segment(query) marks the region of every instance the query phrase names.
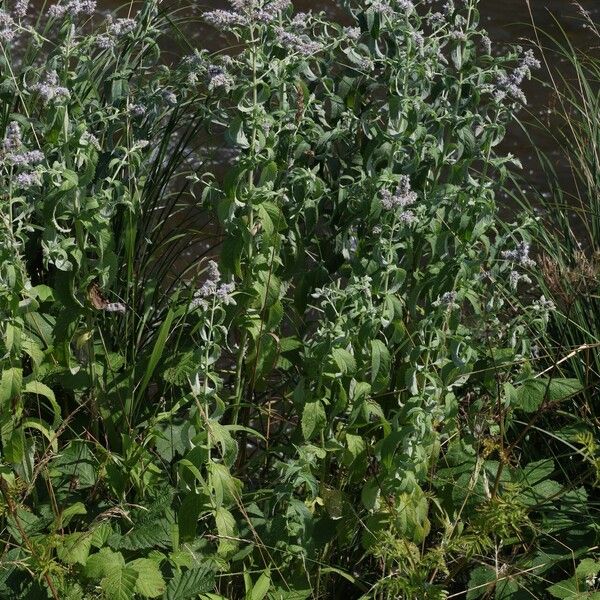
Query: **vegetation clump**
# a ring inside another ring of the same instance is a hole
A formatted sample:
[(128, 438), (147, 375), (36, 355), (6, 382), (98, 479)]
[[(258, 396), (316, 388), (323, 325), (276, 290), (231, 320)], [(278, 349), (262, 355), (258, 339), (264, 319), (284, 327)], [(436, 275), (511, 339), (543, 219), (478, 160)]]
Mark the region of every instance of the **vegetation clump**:
[(599, 541), (588, 498), (597, 480), (595, 433), (572, 417), (588, 383), (540, 359), (555, 306), (536, 286), (534, 295), (521, 293), (540, 274), (530, 247), (536, 220), (508, 228), (498, 216), (497, 195), (517, 161), (497, 149), (525, 99), (520, 86), (540, 64), (530, 51), (493, 52), (474, 0), (447, 3), (382, 0), (344, 2), (350, 25), (339, 25), (320, 13), (295, 13), (289, 0), (231, 0), (228, 8), (204, 12), (203, 19), (231, 40), (232, 53), (197, 48), (172, 65), (160, 51), (163, 35), (184, 39), (185, 19), (150, 0), (123, 18), (100, 19), (91, 0), (71, 0), (54, 5), (32, 26), (21, 1), (0, 9), (1, 138), (0, 163), (0, 507), (1, 539), (0, 596), (10, 598), (192, 599), (415, 598), (592, 598), (600, 565), (593, 552)]

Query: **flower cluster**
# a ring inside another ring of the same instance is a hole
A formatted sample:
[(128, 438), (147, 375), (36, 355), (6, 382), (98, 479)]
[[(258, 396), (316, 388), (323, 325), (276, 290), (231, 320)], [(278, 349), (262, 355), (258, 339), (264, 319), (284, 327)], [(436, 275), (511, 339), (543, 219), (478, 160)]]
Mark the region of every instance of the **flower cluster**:
[(128, 111), (131, 116), (135, 118), (140, 118), (145, 116), (146, 112), (146, 107), (140, 104), (134, 104), (129, 107)]
[(280, 13), (288, 8), (291, 4), (291, 0), (274, 0), (263, 8), (254, 10), (251, 14), (251, 19), (267, 24), (273, 21), (278, 15)]
[(65, 16), (74, 17), (87, 14), (93, 14), (96, 8), (96, 0), (69, 0), (65, 3), (52, 5), (48, 10), (48, 15), (53, 18), (60, 18)]
[(124, 304), (120, 302), (115, 302), (117, 303), (108, 303), (104, 306), (103, 310), (106, 312), (110, 312), (119, 314), (123, 314), (127, 311), (125, 304)]
[(208, 23), (216, 28), (226, 28), (234, 26), (240, 26), (247, 25), (249, 22), (245, 16), (233, 11), (222, 10), (221, 8), (216, 10), (204, 13), (204, 19)]
[(360, 38), (362, 33), (360, 27), (345, 27), (344, 32), (349, 40), (356, 41)]
[(16, 33), (16, 24), (14, 20), (11, 15), (4, 10), (0, 8), (0, 42), (5, 43), (12, 41)]
[(101, 146), (98, 138), (94, 135), (88, 132), (84, 132), (80, 138), (80, 143), (91, 146), (100, 152)]
[(304, 12), (299, 12), (294, 15), (291, 22), (291, 26), (296, 29), (305, 29), (309, 18), (309, 14)]
[(211, 91), (218, 88), (223, 88), (227, 91), (229, 91), (233, 84), (233, 80), (226, 72), (223, 68), (215, 65), (210, 65), (207, 69), (208, 79), (208, 89)]
[(521, 88), (523, 80), (531, 76), (531, 70), (540, 68), (541, 64), (535, 57), (532, 50), (528, 50), (523, 56), (517, 67), (509, 74), (501, 74), (497, 77), (496, 88), (494, 94), (495, 99), (499, 102), (503, 100), (508, 96), (520, 101), (521, 103), (526, 104), (526, 98)]
[(175, 93), (169, 90), (166, 89), (161, 91), (161, 96), (164, 101), (170, 106), (176, 106), (178, 101)]
[(234, 10), (228, 10), (218, 9), (204, 13), (204, 19), (210, 24), (218, 28), (231, 28), (231, 27), (248, 25), (253, 22), (269, 23), (276, 19), (281, 12), (288, 9), (291, 5), (291, 0), (273, 0), (259, 8), (253, 0), (230, 0), (230, 3)]
[(231, 305), (236, 303), (232, 295), (235, 289), (235, 283), (225, 283), (221, 282), (221, 275), (216, 261), (210, 260), (208, 263), (208, 273), (207, 278), (200, 288), (194, 294), (190, 306), (191, 310), (200, 307), (204, 309), (208, 308), (207, 298), (211, 298), (225, 305)]
[(108, 49), (114, 47), (117, 39), (131, 33), (136, 28), (137, 24), (136, 20), (131, 18), (121, 18), (114, 20), (112, 16), (109, 15), (107, 22), (107, 33), (99, 35), (96, 39), (97, 46), (103, 49)]
[(502, 257), (506, 259), (514, 262), (519, 264), (524, 267), (532, 267), (536, 264), (534, 260), (530, 258), (529, 254), (530, 250), (530, 245), (523, 241), (518, 244), (514, 250), (508, 250), (502, 252)]
[(430, 24), (433, 28), (441, 26), (445, 24), (446, 20), (443, 14), (439, 12), (434, 12), (436, 13), (431, 13), (428, 17), (429, 24)]
[(26, 16), (29, 4), (28, 0), (16, 0), (14, 4), (12, 9), (12, 13), (15, 17), (20, 19)]
[(394, 12), (391, 6), (387, 3), (381, 0), (375, 0), (371, 3), (370, 8), (371, 10), (383, 17), (388, 16), (393, 16)]
[(543, 312), (550, 312), (555, 310), (556, 306), (554, 302), (550, 299), (546, 299), (543, 294), (539, 299), (534, 302), (532, 306), (536, 310)]
[(410, 210), (405, 210), (407, 206), (413, 205), (417, 198), (417, 194), (411, 189), (410, 178), (406, 175), (402, 175), (394, 194), (385, 189), (380, 192), (380, 200), (382, 205), (385, 210), (395, 210), (399, 209), (398, 216), (400, 220), (409, 223), (415, 221), (415, 216)]
[(42, 98), (45, 104), (49, 103), (50, 101), (57, 100), (62, 98), (66, 99), (70, 98), (70, 91), (65, 87), (58, 85), (58, 76), (57, 72), (53, 70), (46, 73), (44, 80), (30, 87), (31, 91), (37, 92)]
[(277, 40), (279, 44), (305, 56), (309, 56), (319, 52), (322, 48), (321, 44), (305, 36), (301, 36), (291, 32), (286, 31), (282, 28), (277, 28), (276, 32), (277, 36)]
[(41, 185), (41, 178), (40, 174), (34, 171), (35, 172), (26, 172), (18, 174), (15, 179), (15, 182), (18, 188), (27, 189), (31, 187)]
[(22, 135), (20, 125), (14, 121), (9, 123), (6, 132), (5, 138), (2, 143), (2, 150), (0, 153), (0, 161), (8, 166), (21, 168), (24, 171), (16, 175), (13, 181), (19, 188), (28, 188), (41, 183), (41, 179), (39, 173), (33, 172), (26, 172), (45, 159), (42, 152), (38, 150), (29, 151), (25, 147), (22, 140)]
[(530, 284), (532, 283), (530, 278), (526, 274), (522, 274), (517, 271), (512, 270), (509, 275), (509, 284), (512, 290), (516, 290), (518, 286), (519, 282), (523, 281), (522, 282)]
[(456, 301), (457, 297), (457, 293), (454, 291), (445, 292), (445, 293), (435, 301), (433, 303), (434, 306), (443, 306), (450, 310), (454, 309), (459, 308), (459, 304)]
[(108, 33), (113, 36), (119, 37), (127, 34), (132, 32), (136, 27), (136, 20), (131, 18), (120, 18), (115, 21), (110, 15), (108, 21)]

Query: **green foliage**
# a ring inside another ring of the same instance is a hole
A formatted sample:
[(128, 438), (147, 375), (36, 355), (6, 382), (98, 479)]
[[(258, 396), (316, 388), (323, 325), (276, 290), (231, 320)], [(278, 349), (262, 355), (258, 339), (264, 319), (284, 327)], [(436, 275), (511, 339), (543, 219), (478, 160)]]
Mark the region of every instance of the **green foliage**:
[[(443, 9), (404, 1), (343, 3), (353, 27), (345, 27), (316, 12), (295, 17), (289, 2), (232, 2), (233, 11), (206, 13), (236, 51), (210, 53), (202, 48), (177, 63), (160, 52), (163, 33), (186, 45), (185, 23), (148, 0), (131, 20), (81, 21), (86, 3), (54, 8), (34, 27), (19, 18), (16, 4), (0, 14), (29, 43), (24, 50), (3, 47), (0, 186), (0, 444), (1, 594), (16, 598), (163, 599), (442, 598), (452, 594), (504, 598), (555, 594), (575, 553), (584, 566), (597, 542), (590, 479), (574, 476), (597, 455), (594, 434), (563, 415), (586, 390), (580, 379), (534, 368), (533, 349), (545, 339), (551, 305), (543, 298), (516, 306), (512, 286), (533, 269), (526, 242), (532, 226), (527, 222), (506, 234), (497, 213), (496, 193), (516, 161), (495, 151), (522, 100), (518, 86), (537, 61), (515, 50), (492, 56), (473, 1)], [(544, 425), (561, 421), (546, 452)], [(578, 452), (569, 465), (554, 440)], [(577, 589), (583, 566), (565, 586)]]

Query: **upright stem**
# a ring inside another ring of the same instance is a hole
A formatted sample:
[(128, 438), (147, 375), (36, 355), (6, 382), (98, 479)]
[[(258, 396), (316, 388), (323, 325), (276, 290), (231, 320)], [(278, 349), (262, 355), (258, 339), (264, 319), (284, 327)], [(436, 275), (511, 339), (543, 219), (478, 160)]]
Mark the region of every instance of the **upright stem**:
[[(257, 136), (257, 127), (256, 122), (258, 101), (257, 84), (257, 72), (256, 49), (255, 29), (253, 25), (250, 30), (250, 43), (253, 96), (252, 127), (252, 133), (249, 150), (251, 161), (251, 167), (248, 172), (248, 179), (247, 183), (250, 191), (254, 186), (254, 171), (253, 166)], [(232, 418), (233, 424), (237, 424), (244, 391), (244, 383), (243, 369), (248, 339), (248, 333), (245, 328), (241, 335), (236, 364), (234, 402)], [(248, 285), (252, 270), (254, 223), (254, 212), (251, 197), (247, 204), (248, 228), (249, 238), (247, 250), (247, 267), (244, 276), (244, 284)]]

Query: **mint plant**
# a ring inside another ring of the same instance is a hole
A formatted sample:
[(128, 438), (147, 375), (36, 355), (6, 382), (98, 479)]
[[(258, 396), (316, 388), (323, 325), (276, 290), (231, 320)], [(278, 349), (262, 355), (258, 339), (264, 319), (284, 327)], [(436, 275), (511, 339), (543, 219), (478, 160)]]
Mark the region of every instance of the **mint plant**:
[[(150, 0), (126, 17), (99, 19), (91, 2), (72, 1), (51, 7), (35, 28), (24, 19), (22, 4), (2, 9), (3, 111), (0, 298), (2, 345), (1, 489), (5, 547), (0, 589), (13, 597), (96, 598), (442, 598), (469, 587), (520, 570), (538, 547), (535, 532), (575, 494), (554, 480), (556, 463), (527, 450), (520, 419), (550, 411), (579, 393), (577, 381), (535, 375), (533, 353), (552, 307), (546, 300), (514, 302), (536, 264), (529, 254), (530, 222), (505, 233), (497, 213), (496, 194), (516, 160), (495, 151), (524, 99), (519, 86), (538, 63), (529, 51), (494, 55), (474, 1), (443, 6), (399, 0), (344, 3), (351, 26), (333, 23), (322, 13), (297, 14), (288, 0), (231, 0), (229, 8), (203, 12), (203, 19), (231, 39), (230, 52), (197, 48), (170, 65), (160, 55), (161, 36), (187, 26)], [(28, 46), (11, 54), (6, 44), (19, 36), (31, 38)], [(482, 573), (479, 556), (503, 566)]]

